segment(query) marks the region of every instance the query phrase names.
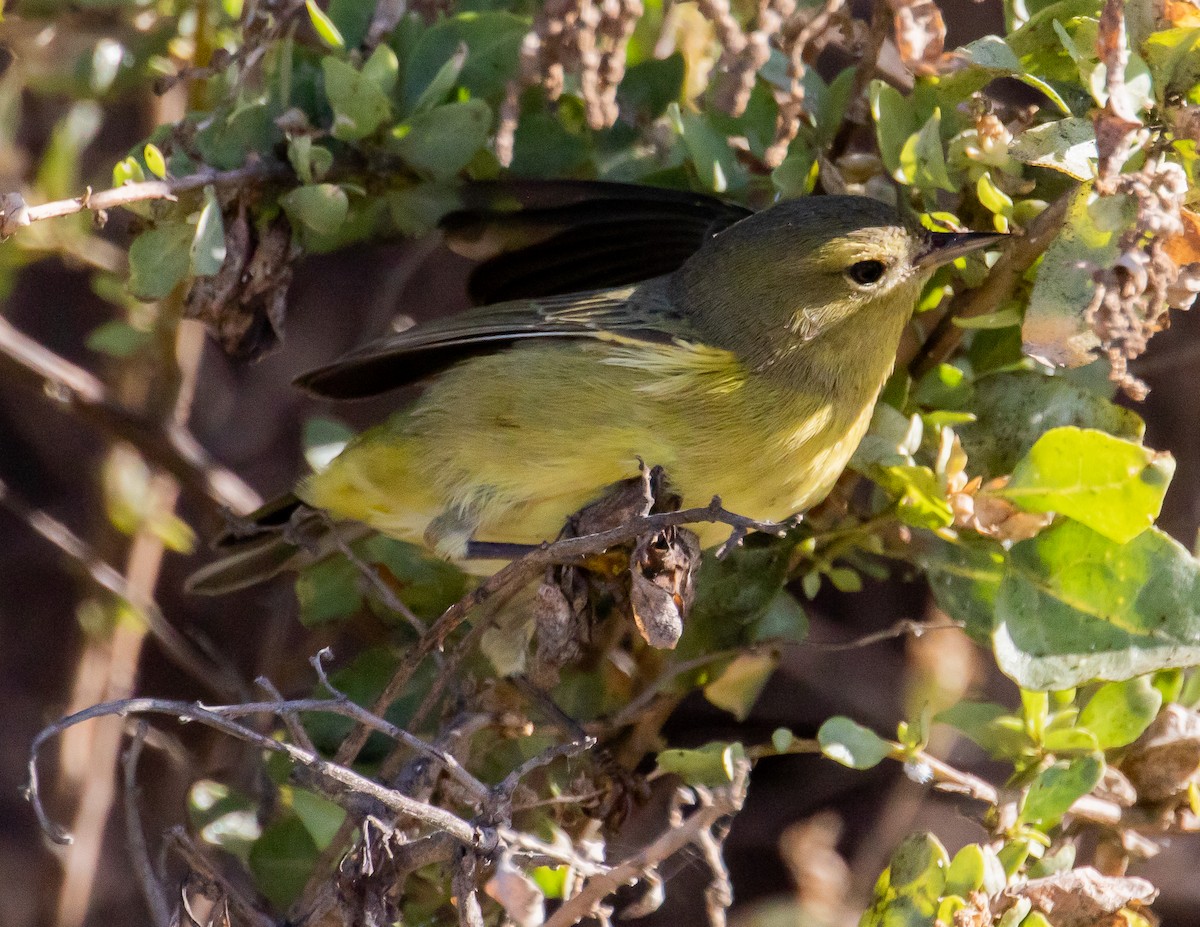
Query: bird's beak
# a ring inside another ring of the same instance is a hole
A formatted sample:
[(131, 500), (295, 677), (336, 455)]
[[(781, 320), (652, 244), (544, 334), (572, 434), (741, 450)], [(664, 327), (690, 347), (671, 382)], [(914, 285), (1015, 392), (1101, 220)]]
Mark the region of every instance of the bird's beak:
[(916, 257), (915, 266), (919, 269), (930, 269), (949, 262), (964, 255), (996, 243), (1006, 238), (1005, 234), (986, 232), (946, 232), (924, 231), (923, 235), (924, 243)]

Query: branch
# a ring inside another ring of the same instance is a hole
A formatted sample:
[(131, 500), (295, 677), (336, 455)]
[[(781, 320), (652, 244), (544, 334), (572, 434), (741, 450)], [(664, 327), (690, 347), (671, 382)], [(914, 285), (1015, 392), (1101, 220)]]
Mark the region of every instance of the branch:
[(22, 380), (56, 400), (60, 409), (74, 414), (114, 437), (129, 442), (149, 461), (165, 470), (184, 484), (202, 493), (219, 505), (243, 514), (261, 505), (261, 499), (240, 477), (215, 461), (184, 426), (176, 422), (160, 423), (139, 416), (114, 401), (102, 381), (86, 370), (57, 355), (19, 331), (0, 316), (0, 373)]
[[(189, 870), (219, 889), (228, 905), (238, 916), (232, 923), (254, 925), (254, 927), (277, 927), (276, 921), (262, 911), (235, 886), (229, 882), (217, 871), (208, 857), (193, 842), (182, 827), (177, 826), (168, 833), (167, 844), (184, 862)], [(193, 919), (192, 924), (198, 923)]]
[[(30, 747), (29, 778), (26, 792), (43, 829), (51, 840), (60, 844), (69, 844), (72, 838), (50, 819), (40, 799), (37, 769), (38, 754), (46, 742), (71, 727), (87, 720), (112, 715), (163, 714), (181, 721), (195, 721), (262, 749), (287, 756), (290, 760), (343, 787), (352, 794), (372, 800), (394, 812), (414, 819), (446, 832), (463, 844), (488, 850), (494, 842), (494, 836), (449, 812), (391, 790), (347, 768), (325, 760), (315, 753), (263, 734), (228, 719), (218, 711), (188, 702), (148, 698), (131, 698), (97, 705), (61, 719), (40, 731)], [(336, 801), (339, 796), (331, 793), (330, 798)], [(227, 706), (231, 710), (243, 706)]]
[[(718, 552), (719, 556), (737, 544), (752, 530), (781, 536), (791, 527), (788, 523), (764, 522), (738, 515), (722, 508), (720, 497), (714, 497), (708, 506), (633, 518), (625, 524), (606, 531), (544, 543), (485, 579), (481, 584), (445, 611), (407, 654), (371, 708), (373, 715), (382, 716), (402, 693), (419, 665), (435, 650), (442, 650), (447, 638), (466, 618), (470, 611), (507, 587), (531, 581), (544, 567), (552, 565), (577, 565), (612, 548), (631, 542), (641, 535), (671, 527), (700, 523), (721, 523), (733, 528), (730, 537)], [(360, 726), (343, 742), (334, 760), (340, 763), (353, 762), (370, 734)]]
[(728, 786), (711, 791), (699, 788), (693, 790), (694, 800), (699, 807), (678, 825), (670, 827), (640, 852), (628, 858), (601, 875), (591, 876), (578, 893), (566, 901), (545, 923), (544, 927), (571, 927), (589, 916), (603, 900), (624, 886), (632, 883), (690, 844), (695, 843), (702, 832), (708, 832), (721, 818), (738, 813), (744, 801), (749, 772), (748, 764), (743, 763), (736, 769), (733, 780)]
[(28, 205), (19, 193), (11, 193), (0, 196), (0, 239), (6, 238), (34, 222), (76, 214), (85, 211), (102, 211), (150, 200), (175, 200), (179, 194), (200, 189), (206, 186), (224, 187), (266, 182), (293, 176), (291, 170), (284, 165), (255, 160), (239, 168), (225, 171), (205, 171), (182, 177), (132, 183), (95, 193), (89, 187), (82, 196), (32, 206)]
[(130, 857), (145, 901), (155, 927), (167, 927), (171, 922), (171, 912), (164, 893), (150, 861), (138, 806), (138, 789), (136, 783), (136, 773), (147, 730), (147, 724), (143, 719), (138, 724), (129, 746), (122, 756), (126, 835)]

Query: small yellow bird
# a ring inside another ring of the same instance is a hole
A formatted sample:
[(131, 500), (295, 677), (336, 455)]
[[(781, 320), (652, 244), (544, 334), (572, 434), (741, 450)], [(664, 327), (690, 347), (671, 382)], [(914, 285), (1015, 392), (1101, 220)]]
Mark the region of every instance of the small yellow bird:
[[(315, 537), (333, 521), (426, 545), (446, 557), (462, 560), (472, 542), (537, 543), (557, 535), (567, 518), (617, 482), (636, 474), (642, 461), (664, 467), (684, 506), (703, 505), (718, 494), (728, 510), (760, 520), (778, 520), (812, 507), (829, 492), (863, 435), (921, 288), (938, 265), (999, 240), (991, 233), (931, 233), (905, 223), (890, 206), (864, 197), (818, 196), (782, 202), (700, 238), (698, 250), (670, 273), (620, 287), (499, 302), (385, 337), (299, 379), (318, 395), (363, 396), (437, 373), (416, 403), (354, 439), (325, 469), (302, 480), (294, 493), (306, 506), (328, 513)], [(233, 590), (311, 560), (321, 549), (299, 547), (294, 517), (292, 533), (252, 539), (194, 575), (189, 587), (201, 593)], [(705, 547), (724, 539), (727, 527), (696, 526)], [(677, 246), (664, 239), (664, 254)]]

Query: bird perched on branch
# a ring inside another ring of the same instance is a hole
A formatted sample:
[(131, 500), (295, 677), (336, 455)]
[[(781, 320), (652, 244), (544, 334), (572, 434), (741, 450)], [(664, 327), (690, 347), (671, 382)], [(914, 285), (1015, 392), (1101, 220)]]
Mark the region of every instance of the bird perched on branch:
[[(863, 197), (823, 196), (784, 201), (757, 213), (695, 194), (607, 184), (575, 184), (567, 203), (539, 202), (539, 187), (515, 188), (518, 209), (472, 208), (447, 217), (449, 243), (469, 255), (496, 254), (476, 271), (472, 290), (486, 305), (373, 341), (297, 381), (315, 395), (355, 399), (432, 377), (418, 401), (352, 441), (327, 468), (302, 480), (291, 498), (259, 513), (257, 522), (267, 534), (244, 539), (190, 581), (195, 592), (218, 592), (239, 588), (327, 553), (331, 528), (353, 538), (369, 528), (461, 560), (486, 543), (535, 543), (556, 536), (567, 517), (649, 462), (664, 467), (684, 506), (703, 505), (718, 494), (728, 510), (760, 520), (777, 520), (807, 509), (826, 496), (862, 437), (920, 291), (937, 266), (998, 240), (991, 233), (934, 233), (903, 222), (891, 206)], [(699, 527), (705, 546), (723, 539), (720, 526)]]

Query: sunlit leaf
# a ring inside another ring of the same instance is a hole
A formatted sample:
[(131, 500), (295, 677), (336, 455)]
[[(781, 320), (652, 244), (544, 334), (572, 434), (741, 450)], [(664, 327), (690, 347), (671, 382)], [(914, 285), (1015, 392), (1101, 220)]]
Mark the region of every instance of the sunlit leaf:
[(1149, 676), (1142, 676), (1122, 682), (1108, 683), (1100, 687), (1083, 708), (1078, 720), (1078, 724), (1094, 734), (1101, 749), (1112, 749), (1125, 746), (1136, 740), (1155, 718), (1163, 701), (1162, 694), (1153, 686)]
[(892, 745), (869, 729), (846, 717), (836, 716), (825, 721), (818, 730), (817, 739), (825, 756), (843, 765), (856, 769), (867, 769), (876, 765), (892, 753)]
[(338, 49), (345, 47), (345, 42), (341, 33), (333, 22), (314, 0), (305, 0), (305, 5), (311, 24), (323, 42), (331, 48)]
[(1131, 540), (1152, 525), (1157, 517), (1176, 465), (1171, 457), (1094, 429), (1063, 427), (1046, 432), (1014, 469), (1011, 482), (997, 492), (1028, 511), (1051, 512), (1067, 515), (1121, 544)]
[(1022, 686), (1031, 689), (1058, 689), (1096, 679), (1121, 680), (1163, 668), (1200, 664), (1200, 565), (1182, 546), (1155, 528), (1144, 532), (1128, 544), (1118, 544), (1079, 523), (1064, 519), (1048, 530), (1012, 548), (997, 596), (994, 647), (1000, 668)]

